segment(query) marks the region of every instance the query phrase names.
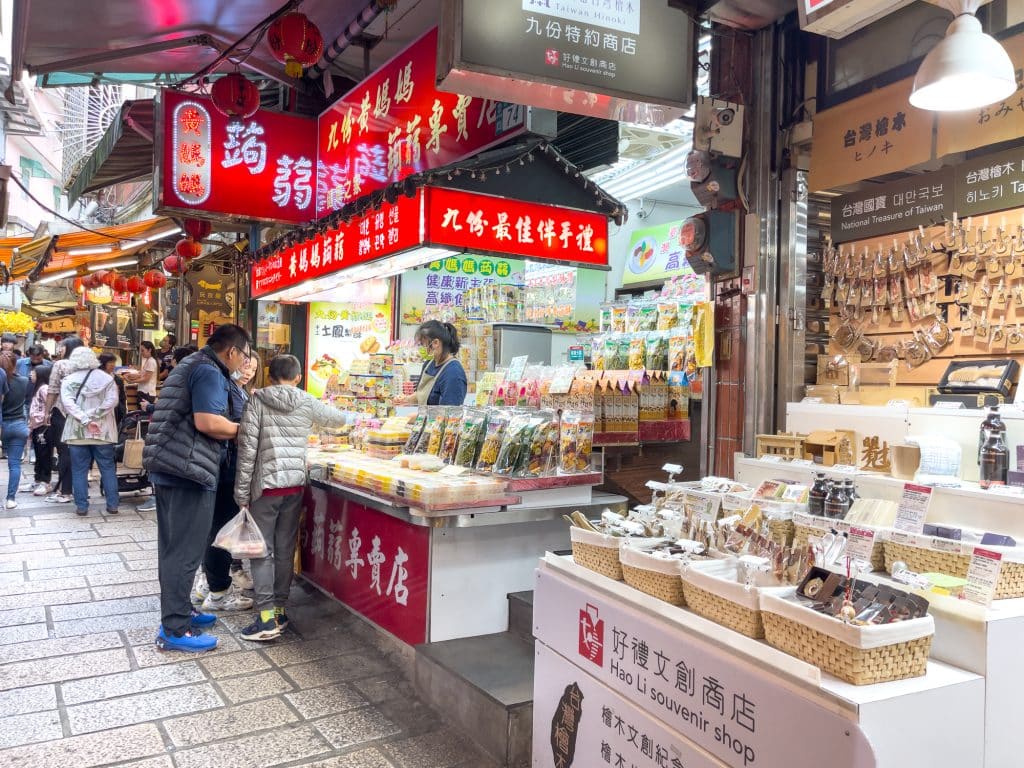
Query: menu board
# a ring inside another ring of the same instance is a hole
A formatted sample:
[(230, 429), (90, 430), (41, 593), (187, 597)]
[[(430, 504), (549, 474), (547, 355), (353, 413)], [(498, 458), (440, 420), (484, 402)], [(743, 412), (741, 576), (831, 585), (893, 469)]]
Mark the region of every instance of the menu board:
[(370, 354), (384, 351), (390, 343), (392, 335), (391, 305), (390, 300), (381, 304), (372, 304), (312, 302), (309, 309), (309, 331), (306, 361), (306, 390), (317, 397), (321, 397), (331, 376), (348, 369), (355, 359), (365, 358)]
[(135, 339), (135, 331), (131, 307), (116, 307), (109, 305), (92, 305), (91, 310), (91, 342), (94, 347), (128, 349), (133, 346)]

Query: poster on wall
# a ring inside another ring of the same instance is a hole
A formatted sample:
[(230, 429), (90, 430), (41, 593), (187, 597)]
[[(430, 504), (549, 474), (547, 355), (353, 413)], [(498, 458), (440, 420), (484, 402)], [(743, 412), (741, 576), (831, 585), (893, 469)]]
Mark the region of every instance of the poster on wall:
[(679, 239), (684, 221), (675, 221), (660, 225), (638, 229), (632, 233), (623, 271), (622, 286), (627, 286), (637, 284), (663, 281), (685, 274), (694, 274), (685, 257), (685, 251)]
[(311, 302), (310, 306), (309, 333), (307, 344), (306, 367), (306, 390), (316, 397), (321, 397), (331, 376), (349, 368), (354, 360), (364, 358), (373, 353), (382, 351), (390, 344), (392, 336), (391, 306), (390, 299), (384, 303), (374, 304)]
[(218, 326), (235, 322), (236, 292), (233, 277), (210, 263), (199, 269), (188, 272), (186, 277), (189, 287), (189, 299), (187, 305), (187, 310), (193, 322), (192, 341), (200, 347), (204, 346), (207, 339)]
[(598, 332), (600, 307), (605, 295), (606, 273), (602, 271), (536, 263), (528, 261), (526, 265), (526, 279), (525, 322), (551, 326), (557, 332)]
[(447, 322), (466, 319), (469, 304), (466, 300), (472, 290), (483, 286), (496, 285), (522, 286), (525, 280), (524, 261), (517, 259), (464, 254), (432, 262), (422, 268), (405, 273), (402, 277), (400, 294), (401, 323), (407, 325), (417, 325), (427, 320), (435, 319)]

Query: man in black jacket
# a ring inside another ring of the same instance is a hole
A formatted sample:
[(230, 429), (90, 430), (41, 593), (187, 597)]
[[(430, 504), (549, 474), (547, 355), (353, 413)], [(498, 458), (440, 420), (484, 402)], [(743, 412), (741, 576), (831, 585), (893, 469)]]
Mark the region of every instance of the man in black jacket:
[(156, 641), (159, 648), (198, 652), (215, 649), (216, 637), (201, 634), (200, 627), (213, 625), (216, 617), (193, 610), (189, 595), (197, 568), (203, 556), (212, 520), (217, 487), (227, 441), (234, 440), (239, 426), (227, 417), (229, 380), (237, 379), (251, 354), (251, 338), (243, 328), (231, 324), (217, 327), (204, 348), (180, 362), (164, 382), (147, 435), (143, 460), (156, 496), (158, 532), (158, 555), (162, 622)]

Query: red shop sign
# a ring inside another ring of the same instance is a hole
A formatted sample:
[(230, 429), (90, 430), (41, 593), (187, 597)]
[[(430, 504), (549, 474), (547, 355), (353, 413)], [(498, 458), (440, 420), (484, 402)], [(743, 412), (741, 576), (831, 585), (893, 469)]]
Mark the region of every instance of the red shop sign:
[(202, 212), (242, 218), (304, 224), (314, 219), (316, 184), (314, 172), (316, 144), (316, 121), (310, 118), (262, 110), (240, 123), (231, 125), (206, 96), (164, 90), (161, 95), (158, 122), (163, 135), (157, 143), (158, 201), (156, 213), (191, 213)]
[(596, 266), (608, 266), (608, 219), (602, 214), (440, 188), (430, 188), (428, 192), (427, 207), (426, 238), (429, 245), (518, 256), (531, 259), (566, 262)]
[(438, 91), (435, 86), (438, 31), (434, 28), (404, 50), (319, 116), (316, 216), (322, 216), (352, 200), (420, 172), (455, 162), (522, 132), (526, 110), (519, 106)]
[(308, 492), (301, 542), (303, 576), (363, 616), (411, 646), (427, 641), (427, 617), (430, 553), (429, 530), (370, 509), (314, 486)]
[(294, 246), (278, 251), (252, 265), (250, 285), (252, 298), (269, 294), (342, 269), (365, 263), (418, 246), (421, 241), (421, 213), (422, 191), (418, 191), (412, 199), (401, 195), (394, 204), (384, 202), (381, 208)]

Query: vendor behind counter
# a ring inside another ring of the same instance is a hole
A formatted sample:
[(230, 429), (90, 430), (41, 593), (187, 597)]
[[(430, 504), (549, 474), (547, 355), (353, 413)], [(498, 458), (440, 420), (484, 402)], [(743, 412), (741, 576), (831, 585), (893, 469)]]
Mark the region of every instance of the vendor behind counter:
[(428, 351), (430, 359), (424, 364), (416, 391), (412, 394), (396, 397), (395, 405), (441, 405), (462, 406), (465, 400), (468, 384), (465, 370), (456, 356), (460, 348), (457, 330), (452, 324), (431, 320), (420, 325), (415, 334), (415, 341)]

